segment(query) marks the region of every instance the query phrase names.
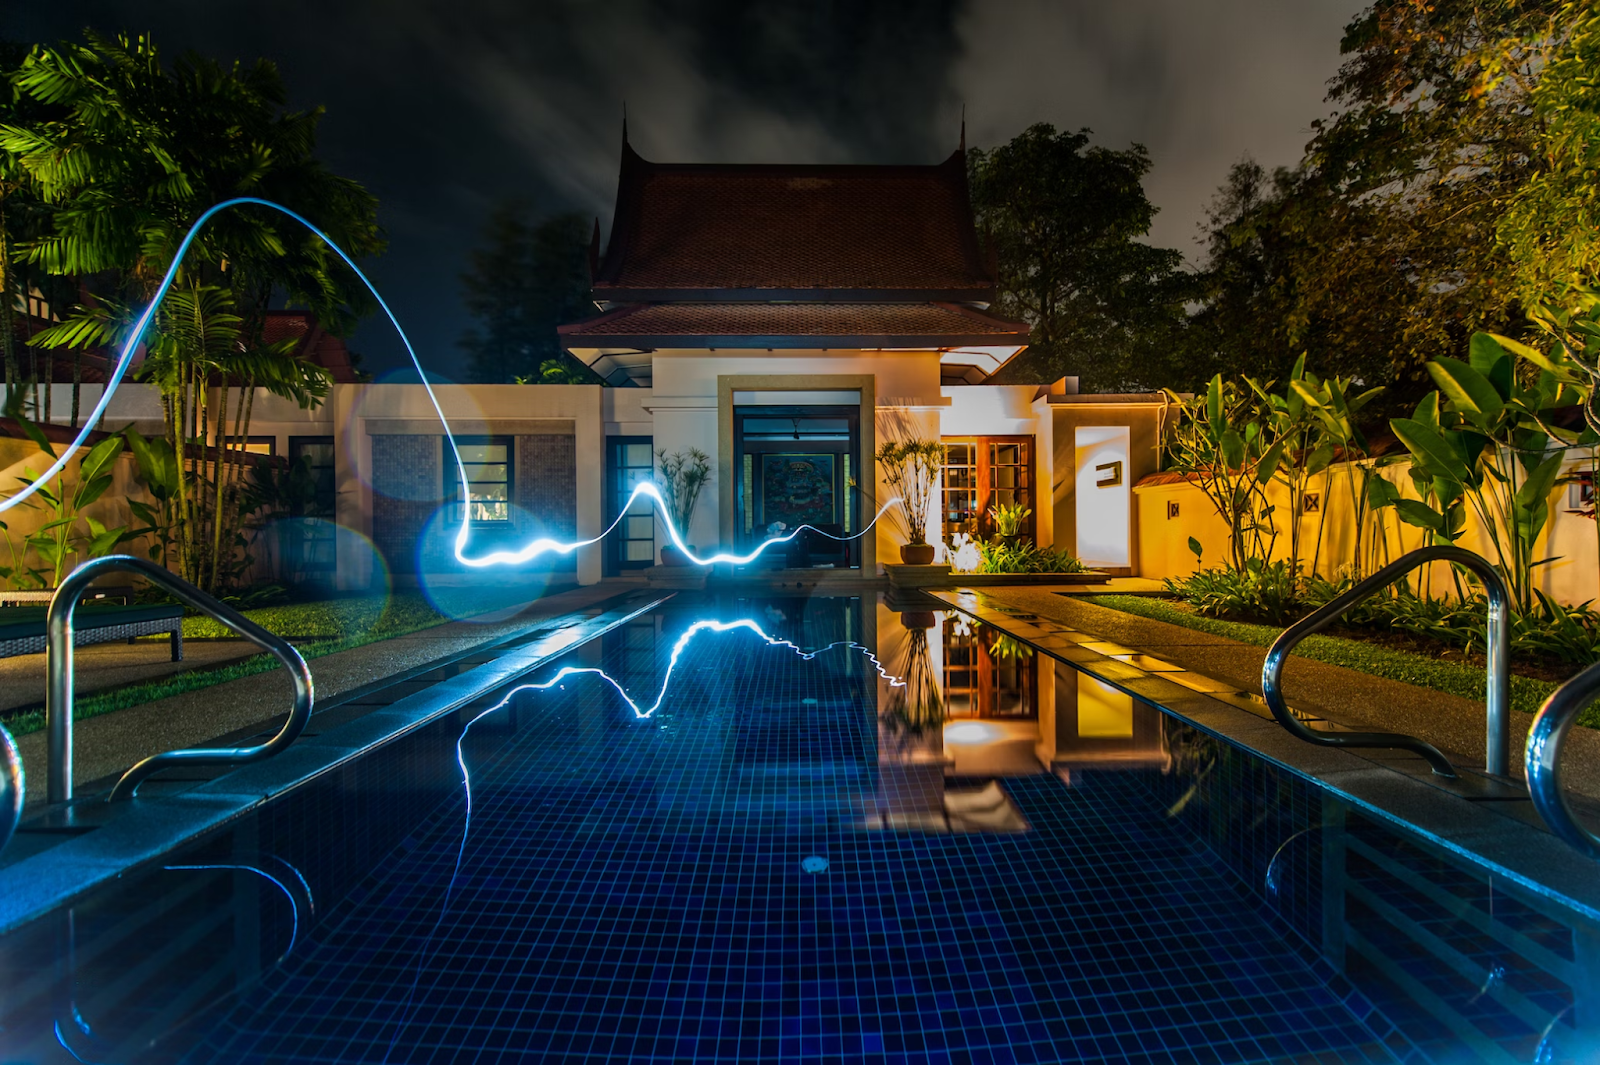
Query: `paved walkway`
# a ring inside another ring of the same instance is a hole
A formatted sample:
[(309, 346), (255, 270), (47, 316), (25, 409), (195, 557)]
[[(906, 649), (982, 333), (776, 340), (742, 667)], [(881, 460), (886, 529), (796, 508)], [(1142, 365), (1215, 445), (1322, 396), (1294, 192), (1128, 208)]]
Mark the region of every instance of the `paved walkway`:
[[(210, 668), (242, 660), (260, 652), (258, 647), (246, 640), (184, 640), (184, 659), (180, 662), (171, 662), (169, 637), (142, 639), (132, 645), (122, 642), (97, 644), (75, 649), (76, 692), (86, 694), (159, 678), (198, 668)], [(0, 659), (0, 712), (38, 705), (44, 700), (46, 680), (45, 655), (41, 653)]]
[[(1441, 749), (1482, 765), (1485, 734), (1483, 703), (1291, 655), (1284, 677), (1284, 691), (1289, 704), (1343, 724), (1418, 736)], [(1016, 587), (983, 589), (992, 598), (1169, 661), (1204, 676), (1237, 685), (1238, 690), (1261, 694), (1260, 678), (1265, 649), (1221, 637), (1095, 605), (1047, 589)], [(1562, 783), (1576, 791), (1600, 799), (1600, 730), (1574, 728), (1566, 744)], [(1512, 775), (1523, 778), (1523, 753), (1532, 715), (1512, 712)]]
[[(120, 771), (152, 753), (193, 746), (284, 714), (292, 703), (293, 687), (282, 669), (274, 670), (75, 722), (74, 773), (77, 782), (92, 781)], [(638, 581), (615, 579), (537, 599), (515, 613), (499, 611), (309, 660), (319, 703), (385, 677), (444, 659), (531, 628), (537, 620), (588, 608), (627, 591), (645, 587)], [(44, 798), (46, 735), (43, 729), (16, 739), (27, 775), (27, 802), (40, 802)], [(38, 685), (42, 692), (42, 655)]]

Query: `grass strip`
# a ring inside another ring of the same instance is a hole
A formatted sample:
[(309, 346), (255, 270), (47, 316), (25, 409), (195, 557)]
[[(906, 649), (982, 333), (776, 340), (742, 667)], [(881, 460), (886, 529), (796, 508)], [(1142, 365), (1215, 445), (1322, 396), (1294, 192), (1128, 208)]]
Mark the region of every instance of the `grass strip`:
[[(292, 640), (339, 640), (370, 634), (380, 638), (414, 631), (451, 620), (437, 609), (419, 592), (399, 592), (387, 595), (372, 595), (259, 608), (244, 611), (244, 615), (277, 635)], [(183, 629), (185, 639), (236, 638), (236, 634), (224, 624), (208, 616), (192, 616), (184, 618)]]
[[(1305, 639), (1295, 648), (1295, 655), (1383, 678), (1480, 701), (1484, 698), (1485, 679), (1483, 669), (1377, 646), (1357, 640), (1316, 634)], [(1282, 633), (1282, 628), (1198, 616), (1162, 599), (1142, 596), (1106, 595), (1083, 597), (1086, 602), (1266, 649)], [(1558, 684), (1513, 674), (1511, 678), (1512, 709), (1533, 714)], [(1592, 707), (1579, 716), (1579, 724), (1600, 729), (1600, 707)]]
[[(245, 610), (244, 614), (280, 636), (293, 640), (311, 640), (296, 647), (307, 660), (398, 637), (457, 619), (435, 609), (419, 591)], [(74, 721), (89, 718), (280, 668), (277, 658), (265, 653), (226, 665), (187, 671), (79, 697), (74, 704)], [(44, 728), (44, 708), (38, 707), (0, 714), (0, 720), (15, 737)], [(236, 638), (237, 634), (209, 617), (189, 617), (184, 620), (184, 638)], [(463, 614), (489, 612), (480, 599), (475, 610)]]

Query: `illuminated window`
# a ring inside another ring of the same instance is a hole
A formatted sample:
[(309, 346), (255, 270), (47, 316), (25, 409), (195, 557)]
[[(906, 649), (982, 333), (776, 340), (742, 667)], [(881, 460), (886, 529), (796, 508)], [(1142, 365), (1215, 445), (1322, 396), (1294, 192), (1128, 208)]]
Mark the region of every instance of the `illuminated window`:
[[(250, 454), (271, 456), (276, 454), (275, 445), (277, 439), (273, 436), (248, 436), (245, 441), (242, 450)], [(239, 450), (238, 441), (231, 441), (228, 450)]]
[[(509, 522), (512, 485), (512, 443), (510, 438), (475, 437), (458, 439), (458, 446), (467, 484), (468, 516), (475, 522)], [(460, 491), (454, 471), (447, 469), (446, 473), (455, 488), (449, 493), (459, 501)], [(462, 510), (458, 508), (454, 512), (457, 519), (461, 518)]]
[[(946, 438), (947, 454), (943, 475), (943, 514), (944, 534), (947, 540), (955, 533), (964, 533), (979, 539), (989, 539), (997, 530), (988, 512), (993, 507), (1018, 505), (1036, 511), (1033, 490), (1033, 438), (1029, 436), (983, 436), (967, 438)], [(1021, 527), (1021, 534), (1032, 538), (1035, 531), (1035, 515), (1030, 514)]]

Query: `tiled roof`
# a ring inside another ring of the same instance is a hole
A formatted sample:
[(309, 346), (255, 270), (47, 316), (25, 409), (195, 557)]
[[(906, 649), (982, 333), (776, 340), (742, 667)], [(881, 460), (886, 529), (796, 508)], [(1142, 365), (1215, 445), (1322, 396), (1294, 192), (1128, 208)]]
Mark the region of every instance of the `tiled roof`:
[(967, 192), (963, 152), (933, 166), (834, 166), (657, 164), (645, 160), (625, 144), (611, 240), (595, 280), (595, 296), (604, 299), (739, 299), (873, 298), (986, 300), (995, 283), (980, 254)]
[(933, 347), (1027, 344), (1030, 328), (1024, 323), (1005, 321), (969, 307), (946, 303), (812, 303), (696, 302), (628, 305), (589, 320), (559, 327), (566, 347), (636, 346), (655, 347), (691, 342), (696, 346), (811, 347), (824, 340), (835, 346), (896, 347), (928, 346)]
[(263, 340), (270, 345), (292, 337), (304, 337), (304, 341), (295, 351), (296, 356), (328, 370), (335, 383), (354, 383), (358, 378), (344, 342), (338, 337), (328, 333), (312, 315), (305, 311), (268, 310), (263, 326)]

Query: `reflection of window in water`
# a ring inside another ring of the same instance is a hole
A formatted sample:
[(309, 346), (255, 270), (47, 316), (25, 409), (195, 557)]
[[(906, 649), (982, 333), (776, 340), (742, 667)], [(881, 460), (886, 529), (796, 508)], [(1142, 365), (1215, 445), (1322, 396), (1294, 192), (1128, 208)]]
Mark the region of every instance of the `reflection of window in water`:
[(1033, 649), (989, 626), (961, 627), (946, 623), (944, 638), (945, 664), (944, 685), (948, 717), (997, 717), (1032, 718), (1037, 716), (1037, 681), (1038, 659)]

